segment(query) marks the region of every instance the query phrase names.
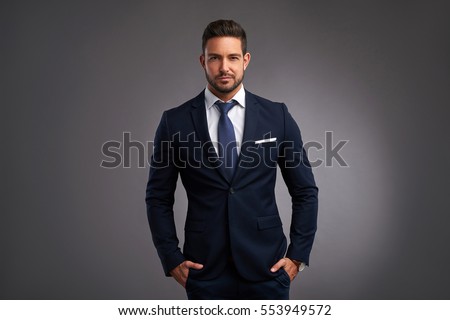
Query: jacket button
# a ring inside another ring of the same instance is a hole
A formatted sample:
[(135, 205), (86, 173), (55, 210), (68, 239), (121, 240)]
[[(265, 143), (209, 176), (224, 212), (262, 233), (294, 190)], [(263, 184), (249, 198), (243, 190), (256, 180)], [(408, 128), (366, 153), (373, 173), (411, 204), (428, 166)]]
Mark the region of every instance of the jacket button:
[(235, 192), (233, 188), (230, 188), (229, 190), (230, 194), (234, 194)]

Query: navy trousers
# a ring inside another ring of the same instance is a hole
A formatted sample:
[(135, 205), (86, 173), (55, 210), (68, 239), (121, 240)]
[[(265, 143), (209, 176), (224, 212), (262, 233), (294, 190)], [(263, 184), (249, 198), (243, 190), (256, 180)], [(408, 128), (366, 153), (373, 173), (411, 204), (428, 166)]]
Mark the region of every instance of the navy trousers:
[(286, 272), (282, 269), (279, 276), (269, 280), (258, 282), (253, 282), (243, 279), (237, 272), (232, 262), (230, 262), (219, 277), (211, 280), (199, 280), (188, 278), (186, 284), (186, 289), (188, 300), (289, 300), (290, 278)]

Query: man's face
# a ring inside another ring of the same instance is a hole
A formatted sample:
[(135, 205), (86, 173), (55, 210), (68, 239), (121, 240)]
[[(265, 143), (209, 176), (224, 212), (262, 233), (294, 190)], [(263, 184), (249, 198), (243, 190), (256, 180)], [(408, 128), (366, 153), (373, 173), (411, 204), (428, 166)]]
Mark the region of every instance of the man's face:
[(240, 88), (244, 76), (244, 72), (250, 60), (250, 53), (243, 55), (240, 38), (231, 37), (215, 37), (208, 40), (205, 47), (204, 54), (200, 57), (200, 61), (205, 71), (205, 73), (208, 83), (208, 87), (214, 94), (220, 98), (233, 96)]

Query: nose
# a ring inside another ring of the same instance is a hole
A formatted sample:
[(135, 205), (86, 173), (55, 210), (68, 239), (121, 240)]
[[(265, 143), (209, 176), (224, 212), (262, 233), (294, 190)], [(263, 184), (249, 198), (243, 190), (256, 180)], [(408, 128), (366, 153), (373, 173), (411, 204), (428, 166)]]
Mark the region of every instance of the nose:
[(229, 71), (229, 67), (228, 63), (226, 59), (222, 59), (221, 62), (220, 67), (220, 71), (223, 72), (227, 72)]

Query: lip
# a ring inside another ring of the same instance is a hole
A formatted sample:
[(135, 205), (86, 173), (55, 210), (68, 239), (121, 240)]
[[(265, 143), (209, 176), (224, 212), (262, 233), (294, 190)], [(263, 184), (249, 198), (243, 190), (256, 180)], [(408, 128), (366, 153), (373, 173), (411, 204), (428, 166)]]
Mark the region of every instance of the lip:
[(221, 80), (231, 80), (232, 78), (233, 77), (226, 76), (224, 77), (219, 77), (216, 79)]

